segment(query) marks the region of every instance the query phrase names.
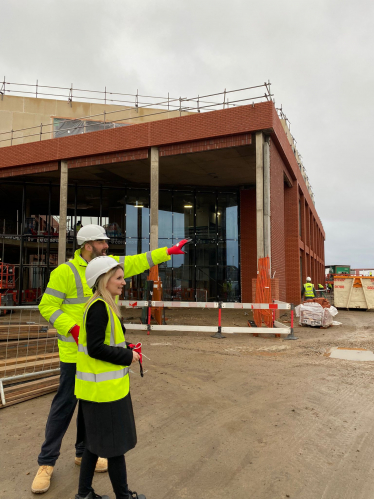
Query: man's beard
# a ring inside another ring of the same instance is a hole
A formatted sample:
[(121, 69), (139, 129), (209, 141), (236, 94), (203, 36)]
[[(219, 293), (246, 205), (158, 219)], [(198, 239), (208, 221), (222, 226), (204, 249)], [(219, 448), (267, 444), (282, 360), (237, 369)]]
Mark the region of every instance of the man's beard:
[(91, 255), (91, 259), (101, 256), (105, 256), (107, 255), (107, 251), (106, 249), (98, 250), (94, 247), (93, 246), (93, 250)]

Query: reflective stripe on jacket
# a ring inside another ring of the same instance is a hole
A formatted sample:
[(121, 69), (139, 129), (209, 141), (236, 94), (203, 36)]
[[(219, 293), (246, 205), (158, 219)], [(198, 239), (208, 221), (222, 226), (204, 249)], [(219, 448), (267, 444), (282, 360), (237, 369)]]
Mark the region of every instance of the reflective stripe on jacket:
[(305, 298), (314, 298), (314, 290), (313, 292), (314, 285), (311, 283), (306, 283), (305, 285), (304, 283), (304, 288), (305, 292), (304, 294)]
[[(76, 324), (82, 326), (84, 306), (92, 295), (92, 291), (87, 284), (85, 274), (87, 263), (81, 256), (81, 249), (75, 251), (74, 258), (68, 262), (60, 265), (51, 273), (49, 282), (39, 306), (40, 314), (57, 330), (60, 361), (68, 363), (75, 363), (77, 358), (77, 345), (69, 332)], [(171, 259), (167, 252), (167, 248), (161, 248), (138, 255), (120, 256), (109, 255), (124, 266), (124, 277), (130, 277), (141, 273), (153, 266)]]
[(100, 300), (104, 302), (108, 315), (108, 322), (106, 327), (104, 344), (109, 346), (127, 348), (124, 333), (119, 319), (110, 306), (101, 298), (96, 298), (86, 310), (84, 314), (83, 325), (79, 335), (79, 340), (77, 358), (77, 366), (75, 386), (75, 394), (77, 398), (94, 402), (110, 402), (124, 398), (129, 392), (129, 368), (93, 358), (89, 356), (87, 346), (87, 335), (86, 326), (87, 312), (93, 304)]

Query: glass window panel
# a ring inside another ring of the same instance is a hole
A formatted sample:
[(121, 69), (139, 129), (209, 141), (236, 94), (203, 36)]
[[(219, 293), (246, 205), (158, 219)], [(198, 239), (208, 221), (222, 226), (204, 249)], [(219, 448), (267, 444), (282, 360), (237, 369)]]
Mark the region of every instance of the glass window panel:
[(240, 292), (239, 273), (238, 269), (233, 267), (217, 266), (217, 284), (219, 299), (226, 302), (239, 301), (240, 299)]
[(160, 193), (158, 218), (159, 216), (159, 238), (172, 238), (172, 222), (173, 218), (172, 209), (172, 195), (171, 191), (162, 191), (161, 189)]
[(125, 294), (124, 292), (125, 299), (136, 299), (140, 300), (145, 299), (145, 293), (144, 291), (145, 287), (145, 283), (147, 279), (147, 273), (143, 273), (138, 275), (127, 278), (126, 281)]
[(149, 192), (145, 190), (129, 189), (127, 190), (126, 209), (126, 237), (140, 237), (149, 238)]
[(201, 267), (196, 268), (196, 289), (197, 301), (217, 301), (217, 266), (211, 267)]
[(150, 243), (149, 239), (142, 239), (141, 242), (141, 253), (142, 253), (146, 252), (150, 250)]
[[(106, 230), (108, 236), (119, 241), (116, 242), (120, 243), (125, 236), (126, 222), (126, 212), (125, 189), (103, 189), (103, 205), (102, 212), (103, 218), (102, 223)], [(100, 191), (97, 195), (100, 196)], [(100, 213), (98, 213), (99, 218)]]
[(174, 191), (173, 202), (173, 237), (176, 239), (180, 239), (194, 237), (194, 196), (193, 192)]
[(159, 275), (161, 279), (162, 283), (162, 286), (163, 300), (168, 301), (168, 300), (172, 300), (172, 269), (168, 267), (164, 266), (159, 266)]
[(136, 238), (131, 239), (127, 238), (126, 241), (126, 255), (133, 255), (138, 254), (138, 239)]
[[(0, 221), (1, 225), (0, 229), (2, 233), (5, 226), (5, 233), (15, 235), (20, 234), (21, 230), (20, 222), (21, 218), (22, 192), (22, 185), (16, 184), (2, 183), (0, 186), (0, 194), (2, 202)], [(43, 202), (43, 207), (38, 208), (34, 206), (34, 210), (39, 211), (44, 214), (46, 210), (46, 205), (48, 208), (48, 196), (47, 199), (47, 203)]]
[(239, 244), (237, 240), (227, 240), (224, 242), (219, 241), (218, 248), (218, 264), (221, 265), (233, 266), (237, 268), (239, 264), (238, 257), (239, 259)]
[(218, 207), (217, 211), (218, 229), (219, 239), (238, 239), (238, 197), (237, 193), (218, 193), (217, 205)]
[(197, 239), (196, 244), (196, 266), (204, 266), (217, 265), (217, 244), (215, 241), (211, 242)]
[[(185, 254), (183, 255), (173, 255), (172, 257), (173, 267), (176, 268), (180, 267), (184, 265), (194, 265), (195, 259), (195, 244), (193, 240), (191, 243), (187, 244), (184, 248)], [(174, 245), (180, 241), (179, 237), (178, 239), (174, 239), (170, 245)]]
[(210, 239), (217, 237), (216, 216), (216, 197), (215, 193), (205, 192), (198, 192), (196, 196), (196, 234), (197, 238)]
[(190, 301), (195, 301), (195, 289), (194, 285), (195, 273), (195, 267), (193, 266), (184, 265), (184, 266), (173, 270), (173, 300)]

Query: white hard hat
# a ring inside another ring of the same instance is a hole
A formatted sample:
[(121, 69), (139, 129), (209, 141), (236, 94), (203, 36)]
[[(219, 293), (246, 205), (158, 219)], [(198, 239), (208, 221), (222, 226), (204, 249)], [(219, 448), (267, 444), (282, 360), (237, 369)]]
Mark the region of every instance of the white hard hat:
[(78, 245), (82, 245), (86, 242), (98, 240), (109, 239), (104, 228), (98, 225), (91, 224), (83, 227), (78, 231), (77, 235), (77, 239)]
[(110, 257), (106, 256), (100, 256), (93, 259), (88, 263), (85, 274), (86, 280), (89, 287), (93, 288), (98, 278), (102, 275), (106, 273), (113, 268), (121, 265), (117, 261)]
[(308, 278), (307, 276), (306, 281), (311, 282), (311, 278), (309, 276)]

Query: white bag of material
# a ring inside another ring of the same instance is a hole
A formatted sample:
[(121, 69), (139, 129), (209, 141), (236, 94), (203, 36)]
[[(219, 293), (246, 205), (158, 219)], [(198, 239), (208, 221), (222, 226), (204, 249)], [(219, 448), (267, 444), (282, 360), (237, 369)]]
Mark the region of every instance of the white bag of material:
[(302, 311), (308, 310), (313, 311), (313, 310), (322, 308), (320, 304), (318, 303), (311, 302), (307, 304), (301, 304), (295, 307), (296, 316), (299, 317), (300, 317)]
[(325, 308), (323, 309), (322, 322), (322, 327), (328, 327), (332, 325), (333, 321), (333, 316), (330, 311), (330, 308)]
[[(323, 326), (324, 309), (320, 304), (311, 302), (311, 303), (299, 305), (299, 310), (300, 318), (299, 323), (300, 325), (319, 326)], [(331, 319), (332, 321), (332, 317), (330, 315)]]
[(327, 309), (331, 312), (330, 313), (333, 317), (337, 315), (338, 314), (338, 310), (333, 306), (331, 306)]
[(333, 318), (337, 315), (338, 311), (335, 307), (324, 308), (318, 303), (310, 302), (312, 303), (302, 304), (298, 305), (295, 309), (297, 317), (300, 317), (299, 324), (301, 325), (305, 325), (321, 327), (330, 327), (333, 323)]

